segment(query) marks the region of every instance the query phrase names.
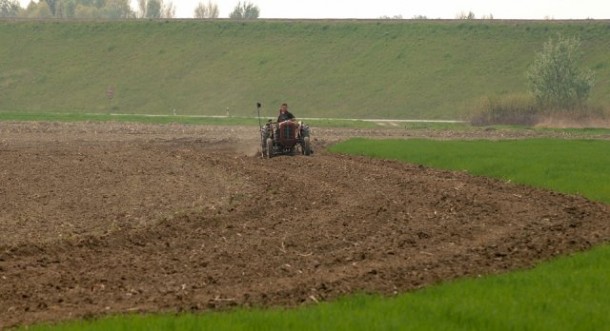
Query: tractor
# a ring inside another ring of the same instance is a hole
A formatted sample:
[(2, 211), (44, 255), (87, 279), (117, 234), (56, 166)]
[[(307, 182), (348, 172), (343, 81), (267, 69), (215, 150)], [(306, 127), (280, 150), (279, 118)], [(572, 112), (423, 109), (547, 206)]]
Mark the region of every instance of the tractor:
[(268, 158), (279, 155), (293, 155), (297, 154), (308, 155), (312, 154), (310, 139), (310, 131), (308, 126), (299, 121), (290, 120), (277, 123), (270, 120), (261, 128), (262, 156)]

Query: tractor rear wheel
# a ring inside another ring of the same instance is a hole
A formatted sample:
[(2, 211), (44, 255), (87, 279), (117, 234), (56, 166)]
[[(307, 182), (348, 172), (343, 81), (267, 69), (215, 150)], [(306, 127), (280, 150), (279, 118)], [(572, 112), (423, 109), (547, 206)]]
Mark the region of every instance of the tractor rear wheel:
[(303, 154), (308, 156), (309, 155), (311, 154), (311, 150), (310, 137), (304, 137), (303, 139), (302, 150)]

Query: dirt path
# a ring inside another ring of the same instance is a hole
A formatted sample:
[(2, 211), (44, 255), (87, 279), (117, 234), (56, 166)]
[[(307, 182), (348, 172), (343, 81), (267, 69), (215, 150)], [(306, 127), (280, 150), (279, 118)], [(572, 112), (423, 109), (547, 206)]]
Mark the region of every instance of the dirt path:
[[(496, 273), (528, 266), (557, 255), (586, 249), (610, 239), (610, 207), (576, 197), (520, 186), (489, 179), (394, 162), (327, 154), (319, 147), (352, 135), (381, 136), (405, 136), (404, 132), (378, 130), (317, 130), (317, 153), (312, 157), (280, 157), (269, 160), (256, 158), (257, 134), (246, 128), (91, 124), (0, 123), (0, 327), (125, 312), (200, 311), (238, 305), (300, 305), (358, 291), (375, 292), (391, 295), (457, 277)], [(503, 138), (496, 133), (481, 131), (471, 137)], [(436, 133), (440, 138), (465, 137), (459, 133)]]

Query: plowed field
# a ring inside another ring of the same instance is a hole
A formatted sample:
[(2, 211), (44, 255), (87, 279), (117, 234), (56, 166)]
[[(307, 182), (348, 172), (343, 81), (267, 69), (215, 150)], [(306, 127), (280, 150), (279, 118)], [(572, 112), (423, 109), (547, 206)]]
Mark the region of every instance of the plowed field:
[[(394, 162), (328, 154), (323, 149), (328, 143), (351, 136), (413, 136), (401, 130), (314, 130), (314, 156), (277, 157), (267, 161), (256, 156), (258, 134), (255, 129), (238, 127), (159, 126), (87, 123), (72, 124), (0, 122), (0, 327), (130, 312), (202, 311), (235, 306), (291, 306), (332, 299), (352, 292), (372, 292), (392, 295), (458, 277), (498, 273), (529, 266), (557, 255), (583, 250), (610, 239), (610, 207), (585, 199), (471, 175)], [(440, 138), (502, 138), (497, 132), (462, 133), (430, 133)]]

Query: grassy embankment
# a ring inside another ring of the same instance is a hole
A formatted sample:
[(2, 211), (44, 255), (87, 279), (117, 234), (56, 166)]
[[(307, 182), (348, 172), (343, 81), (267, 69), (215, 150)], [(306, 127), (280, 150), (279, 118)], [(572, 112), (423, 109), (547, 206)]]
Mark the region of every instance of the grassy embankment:
[[(525, 93), (527, 85), (525, 72), (544, 42), (558, 33), (582, 38), (585, 64), (596, 71), (597, 83), (592, 93), (592, 104), (604, 106), (610, 105), (610, 96), (606, 88), (610, 79), (610, 30), (608, 21), (434, 21), (256, 21), (252, 22), (210, 21), (160, 21), (63, 22), (0, 21), (0, 112), (111, 113), (169, 114), (193, 115), (225, 115), (228, 107), (232, 116), (255, 116), (257, 100), (264, 104), (263, 115), (274, 114), (279, 103), (286, 100), (299, 117), (365, 118), (456, 119), (466, 116), (482, 99)], [(112, 101), (107, 100), (106, 93), (110, 86), (114, 92)]]
[[(33, 330), (218, 330), (491, 330), (601, 330), (609, 326), (610, 294), (610, 247), (604, 246), (587, 252), (545, 263), (533, 269), (497, 276), (486, 276), (479, 279), (463, 279), (388, 299), (374, 296), (353, 296), (331, 303), (291, 310), (244, 310), (196, 315), (166, 316), (117, 316), (90, 322), (78, 321), (58, 326), (39, 326)], [(609, 141), (528, 140), (491, 142), (487, 141), (434, 141), (418, 140), (396, 141), (372, 141), (356, 139), (342, 143), (332, 148), (335, 152), (350, 153), (396, 159), (449, 169), (466, 170), (474, 174), (497, 177), (536, 186), (542, 186), (569, 193), (577, 192), (590, 198), (610, 203), (610, 177), (605, 170), (610, 158), (607, 153)]]

